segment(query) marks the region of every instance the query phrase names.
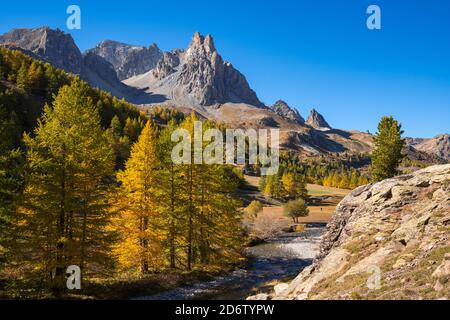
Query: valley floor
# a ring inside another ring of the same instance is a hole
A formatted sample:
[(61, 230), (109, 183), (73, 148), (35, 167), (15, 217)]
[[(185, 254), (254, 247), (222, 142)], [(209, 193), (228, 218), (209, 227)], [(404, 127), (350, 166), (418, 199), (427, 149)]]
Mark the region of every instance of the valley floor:
[[(307, 186), (308, 194), (317, 201), (308, 206), (310, 213), (308, 217), (299, 218), (299, 223), (327, 223), (330, 219), (336, 207), (341, 200), (351, 192), (351, 190), (341, 189), (330, 187), (326, 187), (309, 183)], [(288, 225), (292, 224), (292, 220), (283, 216), (283, 210), (281, 202), (266, 197), (258, 191), (255, 191), (252, 197), (255, 200), (259, 200), (264, 204), (263, 213), (273, 215), (273, 219), (278, 219), (284, 221)], [(259, 185), (259, 178), (252, 176), (245, 176), (247, 183), (252, 187), (256, 189)]]

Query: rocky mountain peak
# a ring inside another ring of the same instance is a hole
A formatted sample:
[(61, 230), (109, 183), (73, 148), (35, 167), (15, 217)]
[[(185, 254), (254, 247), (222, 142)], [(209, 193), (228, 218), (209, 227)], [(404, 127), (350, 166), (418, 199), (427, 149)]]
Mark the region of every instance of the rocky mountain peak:
[(277, 100), (270, 108), (270, 109), (282, 117), (286, 119), (300, 124), (304, 124), (305, 120), (304, 119), (296, 109), (290, 107), (286, 102), (282, 100)]
[(229, 103), (240, 103), (260, 107), (264, 106), (257, 97), (255, 92), (251, 89), (245, 77), (230, 64), (225, 62), (217, 51), (213, 39), (210, 35), (204, 36), (197, 31), (192, 37), (187, 50), (175, 50), (169, 53), (164, 53), (152, 72), (126, 81), (128, 85), (140, 88), (145, 88), (150, 92), (164, 96), (174, 104), (198, 108)]
[(197, 56), (208, 55), (210, 58), (212, 54), (216, 52), (216, 50), (212, 36), (208, 34), (206, 37), (202, 35), (198, 32), (196, 32), (192, 37), (191, 41), (187, 50), (186, 51), (186, 56), (187, 58), (191, 56), (195, 58), (199, 57)]
[(310, 114), (306, 122), (307, 124), (316, 129), (321, 130), (330, 130), (331, 126), (329, 125), (325, 119), (317, 110), (313, 109), (312, 109)]
[(0, 44), (15, 46), (29, 52), (43, 60), (50, 62), (56, 67), (75, 74), (81, 74), (83, 62), (82, 54), (76, 45), (71, 35), (64, 32), (58, 29), (55, 30), (45, 27), (30, 29), (26, 28), (14, 29), (0, 36)]

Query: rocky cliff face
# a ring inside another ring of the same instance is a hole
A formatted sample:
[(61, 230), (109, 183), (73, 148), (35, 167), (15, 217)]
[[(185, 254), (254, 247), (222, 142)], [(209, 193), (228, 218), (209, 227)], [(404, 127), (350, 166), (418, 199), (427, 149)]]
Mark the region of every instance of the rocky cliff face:
[(181, 67), (179, 77), (177, 81), (179, 85), (184, 86), (185, 93), (192, 96), (202, 105), (210, 105), (218, 103), (232, 102), (237, 103), (245, 103), (256, 106), (262, 106), (255, 93), (251, 90), (244, 76), (238, 71), (228, 62), (224, 62), (214, 46), (214, 42), (210, 34), (205, 37), (195, 32), (189, 47), (184, 55), (183, 64)]
[(412, 139), (410, 138), (406, 139), (408, 144), (418, 150), (426, 153), (433, 154), (445, 160), (450, 161), (450, 134), (442, 134), (444, 135), (439, 135), (434, 138), (428, 139)]
[(83, 66), (83, 58), (81, 53), (71, 36), (59, 30), (53, 30), (47, 27), (41, 27), (43, 28), (29, 29), (14, 29), (7, 33), (0, 36), (0, 44), (14, 46), (30, 52), (40, 59), (50, 62), (53, 66), (75, 74), (81, 74)]
[(147, 72), (155, 67), (157, 63), (161, 60), (163, 53), (156, 44), (153, 44), (147, 48), (142, 46), (135, 46), (109, 40), (107, 40), (100, 43), (94, 48), (87, 51), (87, 52), (96, 54), (112, 64), (120, 80), (124, 80), (134, 76), (142, 74)]
[(331, 129), (331, 127), (320, 113), (314, 109), (312, 109), (306, 123), (315, 129), (320, 130), (326, 131)]
[(299, 124), (303, 124), (306, 122), (297, 110), (292, 108), (285, 102), (281, 100), (278, 100), (275, 104), (270, 107), (270, 109), (282, 117), (286, 119), (294, 122)]
[(83, 55), (75, 43), (71, 35), (65, 33), (60, 30), (53, 30), (47, 27), (32, 29), (14, 29), (0, 37), (0, 45), (13, 49), (18, 49), (27, 54), (33, 58), (45, 61), (50, 63), (55, 67), (77, 75), (91, 85), (107, 91), (120, 98), (125, 98), (132, 100), (136, 94), (136, 90), (129, 88), (120, 82), (112, 65), (102, 57), (92, 52), (88, 52)]
[(227, 103), (242, 103), (258, 107), (264, 107), (258, 99), (255, 92), (251, 89), (245, 77), (229, 63), (224, 61), (216, 49), (211, 35), (205, 37), (198, 33), (195, 33), (187, 50), (177, 50), (171, 53), (165, 53), (162, 60), (157, 63), (156, 68), (146, 74), (129, 79), (124, 83), (139, 88), (146, 88), (150, 92), (163, 95), (175, 104), (179, 104), (196, 108)]
[(376, 184), (357, 188), (340, 203), (327, 227), (327, 231), (322, 240), (320, 254), (313, 265), (303, 270), (293, 282), (278, 287), (277, 294), (272, 295), (273, 299), (434, 299), (450, 299), (450, 165), (442, 165), (427, 168), (410, 175), (401, 176), (386, 180)]

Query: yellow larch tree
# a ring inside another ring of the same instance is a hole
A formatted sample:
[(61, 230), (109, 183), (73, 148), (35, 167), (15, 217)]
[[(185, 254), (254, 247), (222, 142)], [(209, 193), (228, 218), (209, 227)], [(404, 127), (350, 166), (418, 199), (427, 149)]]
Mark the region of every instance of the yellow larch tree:
[(118, 205), (122, 208), (119, 214), (114, 220), (114, 225), (119, 235), (120, 239), (113, 251), (118, 260), (120, 268), (134, 271), (142, 275), (161, 269), (164, 265), (162, 250), (166, 234), (159, 208), (161, 200), (158, 196), (161, 181), (158, 170), (160, 166), (157, 154), (157, 142), (158, 134), (156, 126), (148, 121), (137, 142), (133, 145), (130, 158), (125, 165), (125, 171), (119, 173), (118, 178), (121, 183)]

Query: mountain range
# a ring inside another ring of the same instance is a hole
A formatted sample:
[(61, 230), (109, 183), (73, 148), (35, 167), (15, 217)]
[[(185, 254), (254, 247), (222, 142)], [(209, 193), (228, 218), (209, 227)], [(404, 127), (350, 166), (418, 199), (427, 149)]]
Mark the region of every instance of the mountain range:
[[(59, 30), (42, 27), (33, 29), (14, 29), (0, 36), (0, 46), (19, 50), (34, 58), (46, 61), (56, 67), (79, 76), (93, 86), (104, 90), (119, 98), (124, 98), (144, 109), (151, 108), (155, 105), (164, 105), (188, 113), (194, 111), (203, 117), (240, 128), (279, 128), (282, 147), (295, 150), (304, 155), (319, 155), (329, 153), (360, 152), (370, 152), (373, 146), (373, 136), (365, 132), (334, 129), (317, 110), (313, 109), (306, 121), (297, 110), (281, 100), (270, 106), (266, 106), (251, 88), (244, 75), (229, 62), (225, 61), (216, 49), (213, 38), (209, 35), (205, 36), (195, 32), (187, 49), (175, 49), (169, 52), (163, 52), (155, 43), (148, 46), (131, 45), (111, 40), (102, 41), (97, 46), (82, 53), (75, 43), (71, 35)], [(450, 135), (442, 135), (432, 139), (407, 139), (410, 152), (432, 154), (446, 160), (450, 160)]]

